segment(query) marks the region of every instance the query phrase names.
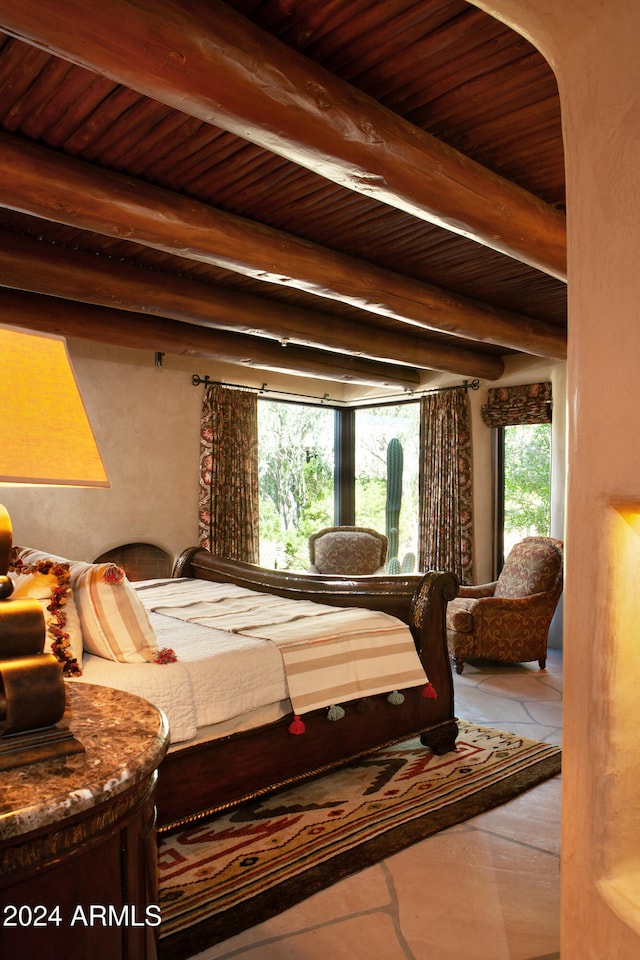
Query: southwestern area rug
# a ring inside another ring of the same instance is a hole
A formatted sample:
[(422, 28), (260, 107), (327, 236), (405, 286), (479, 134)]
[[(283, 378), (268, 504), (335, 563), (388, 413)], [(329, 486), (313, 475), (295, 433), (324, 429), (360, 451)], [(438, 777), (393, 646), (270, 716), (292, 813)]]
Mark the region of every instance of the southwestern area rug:
[(501, 804), (560, 771), (561, 753), (558, 747), (461, 721), (456, 752), (437, 757), (415, 740), (388, 747), (322, 777), (261, 798), (211, 820), (162, 836), (159, 841), (160, 904), (163, 912), (159, 946), (161, 959), (181, 960), (269, 918), (326, 887), (422, 839)]

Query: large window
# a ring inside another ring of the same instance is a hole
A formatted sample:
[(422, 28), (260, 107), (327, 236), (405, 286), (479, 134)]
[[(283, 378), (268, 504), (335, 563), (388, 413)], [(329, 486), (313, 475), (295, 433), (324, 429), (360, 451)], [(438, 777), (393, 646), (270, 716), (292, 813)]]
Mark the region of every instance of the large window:
[(308, 537), (312, 532), (335, 524), (373, 527), (390, 537), (390, 557), (397, 558), (400, 568), (413, 571), (417, 552), (418, 494), (419, 402), (355, 410), (260, 399), (258, 403), (258, 442), (260, 509), (260, 563), (270, 568), (304, 570), (309, 566)]
[(258, 443), (260, 510), (260, 563), (269, 568), (303, 570), (309, 565), (307, 540), (310, 533), (334, 523), (334, 409), (260, 399), (258, 403)]
[(397, 559), (401, 568), (406, 572), (414, 571), (417, 552), (419, 506), (418, 502), (420, 409), (417, 401), (412, 403), (357, 409), (355, 416), (355, 521), (357, 525), (371, 527), (386, 534), (389, 539), (389, 560)]
[(514, 543), (530, 535), (549, 536), (550, 524), (552, 385), (550, 381), (488, 389), (487, 402), (482, 408), (482, 419), (488, 427), (494, 428), (495, 508), (495, 542), (494, 563), (496, 576), (501, 570), (505, 559)]
[(526, 536), (539, 535), (548, 536), (550, 531), (551, 449), (551, 423), (537, 423), (506, 426), (498, 430), (499, 440), (502, 444), (502, 509), (501, 513), (502, 539), (502, 563), (514, 544)]

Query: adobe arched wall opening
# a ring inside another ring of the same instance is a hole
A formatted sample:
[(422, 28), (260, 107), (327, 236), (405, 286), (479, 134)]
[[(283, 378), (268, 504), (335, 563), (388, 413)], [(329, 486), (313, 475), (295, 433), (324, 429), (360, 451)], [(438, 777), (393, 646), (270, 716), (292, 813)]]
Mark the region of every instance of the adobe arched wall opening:
[(636, 43), (640, 32), (640, 5), (632, 0), (472, 0), (528, 37), (554, 67), (560, 92), (565, 142), (569, 263), (568, 412), (567, 558), (565, 591), (562, 874), (561, 889), (561, 953), (564, 960), (640, 956), (640, 907), (638, 896), (640, 833), (640, 794), (637, 778), (638, 737), (633, 735), (636, 694), (640, 682), (640, 660), (637, 655), (638, 615), (636, 580), (640, 554), (635, 515), (640, 514), (640, 475), (637, 436), (638, 404), (632, 389), (640, 362), (640, 337), (638, 332), (640, 212), (637, 171), (640, 163), (640, 67)]
[(95, 558), (95, 562), (113, 562), (124, 569), (129, 580), (135, 581), (170, 577), (173, 565), (173, 558), (167, 551), (153, 544), (136, 542), (122, 545), (111, 549)]

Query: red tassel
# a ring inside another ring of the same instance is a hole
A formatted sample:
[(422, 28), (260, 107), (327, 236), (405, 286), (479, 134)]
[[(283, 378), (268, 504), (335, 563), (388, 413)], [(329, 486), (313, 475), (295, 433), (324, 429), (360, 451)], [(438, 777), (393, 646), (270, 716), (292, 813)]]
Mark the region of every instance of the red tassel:
[(426, 686), (422, 689), (422, 696), (426, 698), (437, 699), (437, 693), (431, 682), (428, 682)]
[(291, 734), (298, 735), (304, 734), (306, 730), (304, 723), (298, 715), (294, 715), (294, 718), (288, 729)]
[(103, 582), (114, 584), (120, 584), (125, 580), (126, 576), (124, 569), (113, 563), (109, 563), (103, 572), (102, 576)]
[(175, 652), (170, 648), (163, 648), (155, 653), (153, 662), (160, 664), (165, 664), (178, 661), (178, 658)]

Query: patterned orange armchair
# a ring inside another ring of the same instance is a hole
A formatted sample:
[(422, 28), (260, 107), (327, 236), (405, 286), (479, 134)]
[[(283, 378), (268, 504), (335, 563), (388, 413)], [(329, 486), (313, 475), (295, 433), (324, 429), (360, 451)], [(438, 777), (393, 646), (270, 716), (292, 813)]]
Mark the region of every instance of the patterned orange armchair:
[(374, 529), (354, 526), (335, 526), (325, 528), (311, 535), (308, 541), (311, 566), (307, 572), (334, 575), (354, 576), (378, 574), (383, 573), (388, 547), (388, 538)]
[(514, 545), (508, 556), (498, 580), (489, 584), (474, 586), (461, 586), (457, 598), (449, 602), (447, 610), (447, 635), (449, 651), (458, 674), (462, 673), (464, 661), (471, 658), (516, 662), (538, 661), (542, 670), (546, 664), (548, 630), (563, 589), (563, 541), (545, 537), (529, 537)]

